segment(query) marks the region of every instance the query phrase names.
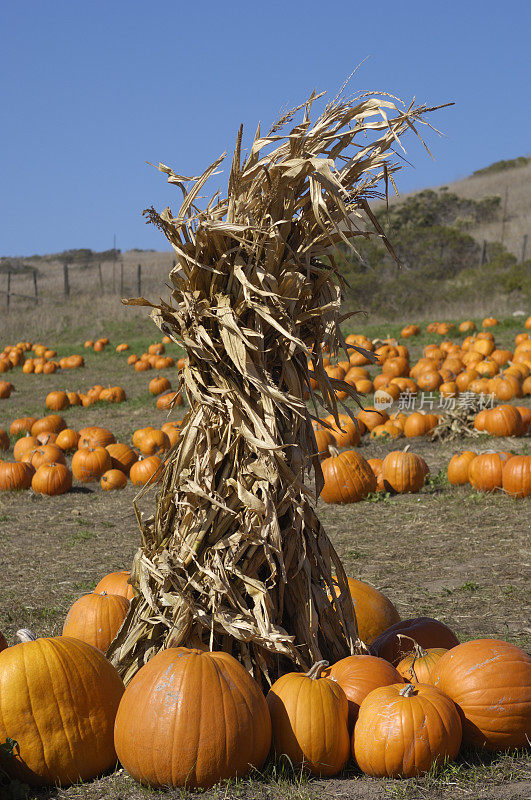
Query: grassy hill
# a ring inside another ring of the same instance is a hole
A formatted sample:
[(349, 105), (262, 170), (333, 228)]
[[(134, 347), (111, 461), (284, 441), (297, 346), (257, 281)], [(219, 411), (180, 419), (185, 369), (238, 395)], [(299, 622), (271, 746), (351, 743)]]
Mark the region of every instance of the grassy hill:
[(397, 317), (402, 313), (424, 318), (430, 316), (441, 317), (465, 314), (508, 313), (521, 309), (528, 309), (531, 303), (531, 235), (525, 264), (520, 264), (524, 233), (531, 233), (531, 159), (523, 158), (499, 162), (450, 185), (421, 191), (390, 199), (388, 211), (382, 202), (375, 206), (376, 214), (401, 262), (400, 270), (378, 239), (358, 240), (359, 259), (343, 246), (337, 249), (336, 257), (349, 283), (347, 302), (352, 309), (362, 308), (374, 316)]

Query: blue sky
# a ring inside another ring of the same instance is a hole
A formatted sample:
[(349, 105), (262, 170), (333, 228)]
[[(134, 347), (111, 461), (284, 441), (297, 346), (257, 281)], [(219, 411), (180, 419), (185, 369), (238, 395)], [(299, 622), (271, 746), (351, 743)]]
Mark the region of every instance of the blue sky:
[[(250, 137), (260, 119), (268, 127), (283, 107), (297, 104), (315, 88), (334, 94), (351, 70), (367, 57), (351, 83), (352, 90), (382, 90), (432, 105), (453, 101), (457, 105), (430, 115), (434, 125), (445, 133), (444, 139), (430, 133), (428, 139), (435, 161), (410, 137), (403, 140), (413, 168), (404, 168), (397, 176), (401, 192), (449, 182), (497, 160), (531, 153), (531, 111), (529, 54), (530, 0), (500, 2), (467, 0), (438, 3), (388, 0), (372, 3), (298, 0), (171, 2), (48, 0), (4, 1), (0, 7), (0, 255), (27, 255), (80, 247), (110, 249), (115, 233), (118, 247), (166, 249), (164, 238), (141, 219), (142, 208), (178, 203), (175, 192), (147, 162), (164, 162), (183, 174), (198, 174), (224, 150), (232, 151), (237, 126), (243, 122)], [(218, 185), (225, 186), (226, 176), (217, 177)]]

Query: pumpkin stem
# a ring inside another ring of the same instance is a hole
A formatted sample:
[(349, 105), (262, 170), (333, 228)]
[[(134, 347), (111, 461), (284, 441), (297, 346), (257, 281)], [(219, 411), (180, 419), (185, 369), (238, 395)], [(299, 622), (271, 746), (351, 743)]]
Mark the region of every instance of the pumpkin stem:
[(329, 662), (326, 660), (321, 660), (316, 662), (306, 674), (306, 677), (313, 679), (317, 679), (319, 676), (321, 671), (325, 668), (329, 666)]
[(410, 697), (418, 692), (417, 688), (413, 684), (409, 683), (403, 686), (399, 691), (399, 695), (402, 697)]
[(418, 678), (414, 668), (415, 662), (417, 659), (422, 658), (428, 655), (427, 651), (423, 648), (413, 638), (403, 634), (397, 634), (399, 639), (407, 639), (413, 642), (414, 645), (413, 658), (412, 662), (408, 671), (412, 678), (415, 683), (419, 683)]
[(19, 629), (16, 633), (16, 635), (21, 642), (28, 642), (37, 640), (37, 635), (30, 630), (25, 628)]
[(335, 457), (339, 456), (339, 449), (336, 447), (332, 445), (328, 445), (328, 447), (329, 453), (331, 457)]

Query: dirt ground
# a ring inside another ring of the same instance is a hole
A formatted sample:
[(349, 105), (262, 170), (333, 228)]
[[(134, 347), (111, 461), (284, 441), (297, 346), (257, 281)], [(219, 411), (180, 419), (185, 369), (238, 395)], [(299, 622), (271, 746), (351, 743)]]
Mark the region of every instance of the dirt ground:
[[(512, 500), (502, 494), (478, 494), (469, 487), (450, 487), (444, 476), (450, 456), (461, 449), (529, 451), (529, 439), (485, 439), (434, 444), (421, 437), (410, 441), (411, 449), (426, 458), (432, 478), (418, 495), (378, 496), (349, 506), (317, 504), (318, 513), (350, 576), (365, 580), (384, 592), (395, 604), (402, 618), (430, 615), (448, 624), (462, 641), (482, 637), (502, 638), (531, 650), (531, 622), (528, 579), (531, 520), (529, 500)], [(70, 493), (52, 499), (31, 493), (0, 493), (0, 563), (3, 567), (0, 588), (0, 627), (11, 644), (18, 628), (28, 627), (40, 635), (59, 635), (69, 606), (110, 571), (128, 568), (140, 541), (132, 504), (136, 489), (129, 484), (122, 492), (104, 493), (97, 484), (75, 484)], [(313, 798), (462, 798), (522, 800), (531, 796), (531, 774), (528, 757), (522, 753), (487, 755), (467, 752), (439, 774), (408, 781), (371, 781), (353, 767), (336, 779), (323, 781), (294, 774), (281, 765), (270, 765), (263, 776), (219, 786), (204, 795), (208, 798)], [(86, 368), (52, 375), (23, 375), (19, 369), (4, 376), (15, 384), (16, 392), (7, 400), (0, 401), (0, 427), (8, 429), (13, 417), (45, 414), (44, 398), (51, 389), (86, 389), (95, 383), (123, 385), (129, 398), (123, 405), (68, 408), (63, 414), (69, 427), (97, 424), (111, 428), (119, 441), (130, 442), (133, 430), (150, 424), (160, 426), (168, 414), (158, 411), (146, 385), (156, 372), (137, 373), (125, 364), (128, 353), (118, 356), (109, 350), (99, 354), (83, 351), (82, 339), (66, 336), (58, 348), (59, 356), (73, 352), (86, 354)], [(122, 769), (89, 784), (43, 793), (40, 797), (135, 800), (158, 794), (135, 784)], [(157, 341), (156, 329), (132, 327), (112, 330), (112, 345), (125, 339), (139, 355), (150, 341)], [(364, 438), (359, 451), (366, 457), (382, 456), (390, 450), (404, 447), (405, 441), (380, 443)], [(517, 329), (506, 324), (500, 332), (501, 346), (512, 345)], [(143, 499), (142, 506), (149, 514), (155, 502), (155, 491)], [(410, 346), (415, 356), (430, 338), (426, 337)], [(186, 792), (168, 791), (164, 798), (185, 798)], [(176, 385), (175, 369), (162, 372)], [(175, 417), (181, 417), (187, 409), (179, 408)]]

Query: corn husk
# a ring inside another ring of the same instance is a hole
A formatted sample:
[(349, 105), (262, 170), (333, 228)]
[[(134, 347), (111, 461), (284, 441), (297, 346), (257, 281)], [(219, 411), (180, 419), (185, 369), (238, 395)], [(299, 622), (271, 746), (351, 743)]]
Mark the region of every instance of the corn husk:
[[(315, 512), (314, 502), (324, 484), (312, 424), (325, 410), (336, 418), (340, 410), (335, 392), (340, 389), (357, 401), (356, 390), (345, 382), (329, 378), (323, 367), (322, 346), (334, 355), (346, 347), (340, 328), (344, 281), (334, 263), (333, 247), (341, 242), (353, 248), (357, 236), (377, 236), (394, 253), (367, 201), (383, 195), (376, 188), (383, 182), (385, 191), (399, 165), (394, 154), (403, 133), (421, 123), (427, 107), (405, 107), (388, 95), (365, 94), (351, 99), (335, 98), (312, 123), (315, 92), (304, 104), (285, 113), (264, 136), (259, 128), (242, 161), (242, 127), (238, 133), (225, 197), (215, 194), (203, 208), (198, 203), (206, 181), (219, 173), (223, 154), (199, 177), (186, 177), (159, 163), (159, 168), (184, 196), (178, 212), (146, 210), (147, 218), (165, 235), (175, 251), (176, 265), (170, 275), (171, 300), (153, 304), (141, 297), (123, 302), (151, 306), (151, 316), (162, 332), (184, 347), (188, 357), (179, 388), (190, 404), (177, 441), (166, 460), (153, 518), (143, 519), (137, 509), (142, 541), (132, 566), (132, 582), (136, 592), (127, 617), (108, 654), (126, 681), (161, 648), (180, 645), (226, 650), (239, 659), (256, 678), (269, 683), (287, 669), (307, 669), (318, 660), (334, 661), (362, 649), (343, 567)], [(312, 390), (308, 362), (319, 388)], [(336, 575), (339, 597), (331, 586)]]

